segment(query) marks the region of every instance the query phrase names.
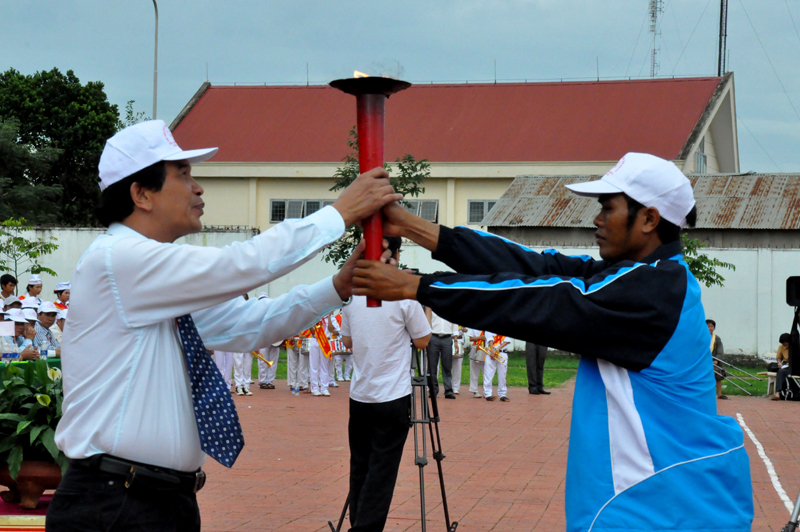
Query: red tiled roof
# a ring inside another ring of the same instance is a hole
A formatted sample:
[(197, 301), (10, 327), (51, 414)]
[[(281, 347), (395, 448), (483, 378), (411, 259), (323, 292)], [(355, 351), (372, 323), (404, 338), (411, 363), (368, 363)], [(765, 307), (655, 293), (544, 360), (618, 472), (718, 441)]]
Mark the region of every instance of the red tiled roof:
[[(509, 84), (418, 85), (392, 96), (387, 103), (385, 156), (389, 161), (407, 153), (436, 162), (613, 161), (630, 151), (646, 152), (668, 159), (677, 158), (721, 81), (720, 77), (654, 80)], [(228, 162), (339, 162), (348, 152), (347, 133), (355, 124), (355, 98), (325, 86), (256, 87), (250, 86), (211, 86), (177, 125), (173, 135), (184, 149), (212, 146), (221, 148), (213, 161)]]

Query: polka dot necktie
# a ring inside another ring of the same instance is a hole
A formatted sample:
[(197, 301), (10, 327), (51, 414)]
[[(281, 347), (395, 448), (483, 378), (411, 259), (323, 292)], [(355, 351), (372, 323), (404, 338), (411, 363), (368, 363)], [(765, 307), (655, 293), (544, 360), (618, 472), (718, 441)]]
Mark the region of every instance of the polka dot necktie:
[(229, 388), (224, 381), (222, 375), (204, 345), (189, 314), (176, 319), (180, 339), (187, 359), (196, 421), (202, 450), (223, 465), (230, 468), (233, 464), (244, 446), (244, 440), (236, 409)]

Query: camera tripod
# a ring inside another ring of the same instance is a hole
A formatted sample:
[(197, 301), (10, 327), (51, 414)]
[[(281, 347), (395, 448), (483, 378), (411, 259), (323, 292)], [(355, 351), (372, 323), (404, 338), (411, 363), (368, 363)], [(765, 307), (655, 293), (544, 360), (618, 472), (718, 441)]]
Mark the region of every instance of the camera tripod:
[[(415, 453), (415, 465), (419, 467), (420, 489), (421, 523), (421, 531), (426, 532), (426, 514), (424, 468), (428, 463), (427, 453), (428, 447), (425, 431), (429, 433), (432, 456), (436, 460), (446, 528), (446, 532), (457, 532), (458, 522), (450, 521), (449, 511), (443, 474), (442, 463), (445, 457), (442, 451), (439, 429), (439, 415), (437, 398), (433, 391), (433, 377), (428, 370), (427, 352), (412, 347), (412, 368), (415, 374), (411, 377), (412, 383), (410, 425), (413, 429)], [(343, 523), (346, 516), (350, 501), (349, 493), (336, 527), (328, 520), (331, 532), (340, 532)]]

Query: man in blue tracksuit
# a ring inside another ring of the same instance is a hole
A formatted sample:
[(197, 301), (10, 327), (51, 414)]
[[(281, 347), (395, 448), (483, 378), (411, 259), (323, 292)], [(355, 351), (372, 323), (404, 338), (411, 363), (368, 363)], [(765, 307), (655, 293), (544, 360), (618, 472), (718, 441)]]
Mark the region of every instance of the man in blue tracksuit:
[(683, 260), (679, 237), (682, 226), (695, 224), (696, 214), (691, 184), (673, 163), (645, 154), (629, 153), (600, 180), (567, 186), (577, 194), (597, 197), (602, 209), (594, 222), (601, 260), (563, 255), (551, 250), (540, 253), (497, 236), (463, 228), (451, 229), (426, 222), (394, 206), (385, 209), (385, 234), (407, 237), (432, 251), (434, 257), (457, 271), (416, 277), (378, 262), (360, 261), (356, 272), (354, 293), (385, 299), (416, 299), (450, 321), (581, 354), (574, 396), (567, 475), (566, 506), (568, 531), (620, 532), (624, 531), (749, 532), (753, 516), (749, 460), (744, 448), (742, 431), (733, 418), (717, 415), (713, 371), (708, 356), (710, 341), (698, 284)]

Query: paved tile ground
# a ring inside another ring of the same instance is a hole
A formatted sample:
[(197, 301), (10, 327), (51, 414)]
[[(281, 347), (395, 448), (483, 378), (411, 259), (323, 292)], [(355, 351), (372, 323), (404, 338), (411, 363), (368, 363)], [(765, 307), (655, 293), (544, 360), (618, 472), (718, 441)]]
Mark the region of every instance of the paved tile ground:
[[(348, 488), (347, 408), (348, 404), (347, 383), (332, 392), (332, 397), (292, 396), (284, 382), (276, 382), (277, 390), (253, 389), (255, 396), (235, 398), (244, 426), (247, 445), (232, 471), (208, 460), (209, 481), (199, 497), (204, 531), (219, 532), (250, 530), (305, 531), (327, 531), (327, 521), (338, 519)], [(445, 454), (444, 471), (451, 517), (460, 522), (459, 531), (528, 531), (551, 532), (565, 529), (564, 490), (573, 382), (547, 396), (528, 396), (526, 388), (510, 388), (511, 403), (489, 402), (463, 394), (456, 400), (441, 400), (441, 437)], [(797, 425), (791, 422), (800, 414), (799, 403), (778, 403), (759, 398), (736, 398), (719, 402), (721, 413), (733, 416), (740, 412), (772, 461), (789, 498), (794, 501), (800, 486), (800, 449)], [(388, 531), (420, 530), (419, 472), (414, 463), (414, 447), (411, 435), (406, 447), (387, 527)], [(753, 530), (779, 532), (790, 516), (776, 492), (753, 443), (745, 436), (751, 463), (756, 513)], [(444, 532), (444, 520), (435, 462), (431, 459), (425, 470), (428, 530)]]

